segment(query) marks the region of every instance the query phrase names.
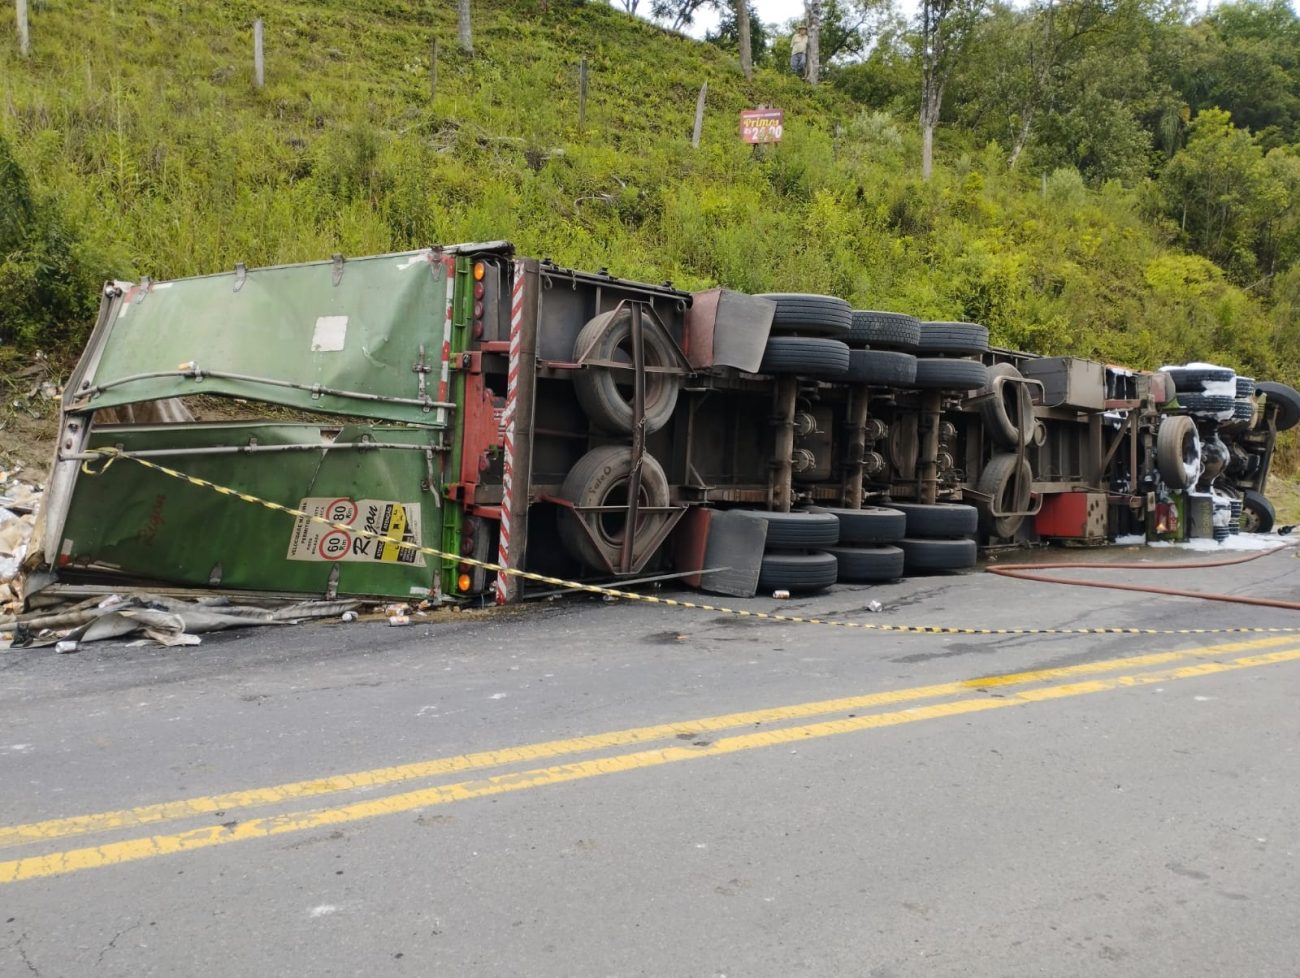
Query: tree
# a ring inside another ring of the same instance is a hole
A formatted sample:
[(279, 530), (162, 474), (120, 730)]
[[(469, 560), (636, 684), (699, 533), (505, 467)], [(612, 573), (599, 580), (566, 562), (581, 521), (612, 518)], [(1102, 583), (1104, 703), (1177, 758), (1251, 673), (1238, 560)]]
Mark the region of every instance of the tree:
[(458, 0), (458, 19), (459, 41), (461, 48), (468, 54), (473, 55), (473, 46), (471, 30), (471, 15), (470, 0)]
[(805, 0), (805, 8), (808, 31), (808, 36), (806, 78), (810, 85), (818, 85), (820, 69), (821, 0)]
[(738, 28), (738, 44), (741, 70), (746, 80), (752, 80), (752, 46), (750, 24), (750, 13), (748, 0), (734, 0), (733, 4)]
[(704, 10), (719, 9), (720, 0), (652, 0), (651, 11), (652, 18), (666, 24), (670, 30), (679, 31), (692, 25), (697, 14)]
[[(737, 15), (740, 9), (739, 4), (733, 4), (722, 9), (717, 30), (706, 33), (705, 40), (722, 48), (740, 50), (740, 25)], [(769, 40), (768, 27), (764, 24), (751, 1), (747, 5), (747, 11), (750, 35), (748, 49), (751, 74), (753, 65), (763, 63), (767, 58)], [(742, 55), (742, 71), (745, 60)]]
[(927, 181), (932, 174), (934, 133), (939, 123), (945, 87), (984, 9), (986, 0), (921, 0), (920, 35), (922, 82), (920, 120), (922, 132), (922, 178)]
[(1159, 185), (1167, 214), (1177, 222), (1192, 249), (1230, 270), (1240, 279), (1253, 273), (1256, 263), (1254, 247), (1269, 216), (1277, 204), (1283, 203), (1284, 189), (1267, 165), (1260, 147), (1249, 133), (1234, 127), (1229, 113), (1216, 108), (1203, 110), (1191, 123), (1187, 145), (1174, 156), (1160, 176)]

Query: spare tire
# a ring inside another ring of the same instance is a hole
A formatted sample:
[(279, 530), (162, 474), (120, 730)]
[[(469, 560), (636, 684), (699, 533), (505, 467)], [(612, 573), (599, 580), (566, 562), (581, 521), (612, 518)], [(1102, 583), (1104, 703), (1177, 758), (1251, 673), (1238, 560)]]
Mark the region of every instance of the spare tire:
[(1239, 375), (1236, 379), (1236, 397), (1241, 398), (1252, 397), (1255, 393), (1255, 379), (1250, 377), (1243, 377)]
[(861, 310), (853, 310), (852, 315), (852, 325), (846, 340), (850, 345), (907, 352), (915, 351), (921, 332), (920, 322), (916, 317), (898, 313)]
[(1276, 423), (1278, 431), (1285, 431), (1300, 423), (1300, 393), (1290, 386), (1275, 382), (1266, 381), (1257, 383), (1257, 390), (1266, 395), (1268, 403), (1280, 405)]
[[(622, 433), (632, 432), (633, 423), (633, 379), (632, 372), (592, 365), (576, 371), (573, 376), (574, 391), (589, 420), (599, 429)], [(586, 356), (601, 361), (632, 363), (632, 309), (626, 307), (594, 317), (582, 328), (575, 343), (574, 357)], [(644, 420), (647, 433), (658, 431), (668, 422), (675, 408), (682, 383), (682, 376), (648, 371), (645, 376)], [(679, 365), (672, 346), (655, 328), (642, 328), (644, 363), (649, 367), (675, 367)]]
[(759, 371), (766, 374), (832, 378), (841, 378), (850, 366), (850, 351), (848, 346), (837, 340), (813, 337), (772, 336), (767, 342)]
[[(984, 468), (977, 485), (978, 491), (991, 497), (993, 506), (1003, 511), (1022, 512), (1029, 508), (1032, 497), (1033, 473), (1027, 458), (1018, 458), (1015, 453), (1003, 453), (994, 456)], [(994, 516), (992, 512), (981, 509), (982, 525), (987, 534), (1005, 539), (1013, 539), (1024, 520), (1024, 515)]]
[(966, 569), (975, 566), (977, 559), (977, 547), (975, 541), (970, 539), (920, 539), (906, 538), (898, 543), (904, 554), (904, 564), (907, 574)]
[[(626, 502), (628, 483), (632, 467), (632, 448), (623, 446), (601, 446), (590, 451), (577, 462), (565, 478), (560, 491), (561, 497), (579, 507), (621, 505)], [(595, 534), (589, 534), (577, 512), (567, 507), (560, 507), (558, 515), (559, 534), (566, 551), (590, 569), (606, 572), (620, 563), (626, 528), (626, 516), (621, 513), (602, 513), (589, 523)], [(667, 507), (670, 501), (669, 483), (661, 466), (651, 455), (643, 454), (639, 496), (642, 506)], [(634, 542), (647, 539), (659, 530), (665, 517), (660, 513), (638, 513)]]
[(1212, 394), (1185, 392), (1177, 394), (1177, 403), (1180, 408), (1195, 416), (1226, 420), (1235, 411), (1236, 399), (1233, 394)]
[(915, 538), (931, 538), (960, 537), (974, 534), (978, 529), (979, 516), (975, 507), (963, 504), (940, 503), (936, 504), (904, 503), (891, 502), (889, 506), (904, 513), (907, 519), (907, 536)]
[(838, 543), (843, 544), (875, 544), (896, 542), (907, 533), (907, 516), (898, 509), (874, 506), (866, 506), (860, 509), (817, 507), (810, 508), (809, 512), (829, 513), (838, 519), (839, 531)]
[(804, 593), (823, 590), (835, 584), (838, 576), (838, 562), (833, 555), (823, 552), (804, 554), (770, 553), (763, 555), (757, 585), (758, 593), (785, 590)]
[(1176, 491), (1192, 488), (1199, 478), (1202, 470), (1200, 436), (1191, 417), (1183, 415), (1166, 415), (1161, 420), (1157, 434), (1157, 470), (1161, 478), (1169, 488)]
[(958, 359), (932, 358), (917, 358), (914, 388), (925, 390), (969, 391), (984, 387), (988, 379), (987, 369), (984, 364), (977, 361)]
[(852, 320), (852, 309), (846, 301), (832, 296), (794, 293), (767, 293), (756, 296), (774, 302), (777, 306), (771, 327), (774, 334), (793, 333), (842, 337), (850, 331)]
[(890, 387), (910, 388), (914, 385), (916, 374), (916, 358), (911, 354), (891, 351), (854, 349), (850, 353), (850, 362), (845, 379), (851, 383)]
[(988, 329), (980, 324), (957, 322), (923, 322), (921, 328), (917, 348), (920, 353), (943, 353), (959, 355), (979, 355), (988, 351)]
[(838, 561), (838, 581), (863, 582), (891, 581), (902, 577), (904, 572), (904, 552), (897, 546), (881, 546), (877, 547), (837, 547), (827, 549)]
[(840, 523), (834, 514), (824, 511), (805, 510), (786, 513), (778, 512), (751, 511), (754, 515), (767, 521), (768, 527), (765, 547), (769, 550), (811, 550), (834, 545), (840, 540)]
[(1035, 421), (1031, 396), (1026, 384), (1015, 382), (1023, 379), (1019, 370), (1012, 365), (1003, 363), (988, 368), (988, 381), (979, 393), (992, 395), (979, 406), (984, 426), (994, 441), (1002, 447), (1014, 449), (1027, 444), (1034, 437)]
[(1203, 393), (1205, 383), (1235, 383), (1236, 377), (1235, 371), (1228, 368), (1211, 365), (1200, 365), (1198, 366), (1166, 367), (1162, 370), (1172, 377), (1176, 393)]

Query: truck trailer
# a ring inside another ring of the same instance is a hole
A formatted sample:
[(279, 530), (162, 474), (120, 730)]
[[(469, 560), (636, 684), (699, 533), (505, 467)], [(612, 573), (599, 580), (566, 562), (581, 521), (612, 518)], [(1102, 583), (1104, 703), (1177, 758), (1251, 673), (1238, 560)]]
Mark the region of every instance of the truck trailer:
[[(500, 241), (223, 273), (173, 281), (105, 284), (97, 323), (63, 397), (59, 438), (41, 532), (42, 562), (27, 591), (95, 585), (247, 590), (270, 593), (508, 603), (546, 589), (509, 572), (520, 569), (570, 581), (629, 583), (668, 580), (727, 594), (820, 588), (974, 567), (978, 550), (1041, 544), (1101, 545), (1121, 538), (1180, 539), (1269, 531), (1275, 517), (1263, 492), (1278, 434), (1300, 422), (1300, 393), (1211, 363), (1137, 370), (1070, 356), (1048, 356), (991, 347), (985, 327), (853, 308), (837, 297), (800, 294), (750, 295), (722, 288), (693, 293), (519, 256)], [(295, 517), (127, 462), (107, 463), (106, 448), (299, 511)]]

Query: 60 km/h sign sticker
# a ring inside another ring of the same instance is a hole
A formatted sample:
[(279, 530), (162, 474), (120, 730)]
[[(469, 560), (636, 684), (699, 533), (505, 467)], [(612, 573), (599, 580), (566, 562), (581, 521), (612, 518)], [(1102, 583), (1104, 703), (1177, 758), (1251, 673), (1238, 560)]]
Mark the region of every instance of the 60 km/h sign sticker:
[(378, 534), (386, 539), (381, 540), (355, 535), (344, 530), (322, 525), (302, 516), (296, 518), (286, 557), (291, 560), (334, 562), (344, 561), (393, 563), (419, 567), (425, 567), (424, 557), (416, 548), (421, 545), (420, 504), (381, 500), (352, 500), (348, 498), (310, 497), (301, 500), (298, 508), (314, 517), (349, 526), (364, 534)]

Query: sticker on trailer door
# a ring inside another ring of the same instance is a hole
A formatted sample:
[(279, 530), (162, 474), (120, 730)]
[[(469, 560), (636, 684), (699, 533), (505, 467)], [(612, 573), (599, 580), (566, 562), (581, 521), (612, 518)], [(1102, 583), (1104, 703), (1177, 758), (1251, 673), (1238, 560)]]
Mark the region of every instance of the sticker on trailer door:
[[(346, 525), (348, 529), (327, 526), (301, 516), (296, 519), (287, 554), (289, 560), (337, 562), (342, 561), (401, 564), (422, 568), (426, 566), (423, 555), (415, 548), (421, 545), (420, 509), (418, 504), (376, 500), (352, 500), (348, 498), (313, 497), (301, 499), (298, 509), (332, 523)], [(378, 540), (360, 533), (377, 534), (387, 539)]]

